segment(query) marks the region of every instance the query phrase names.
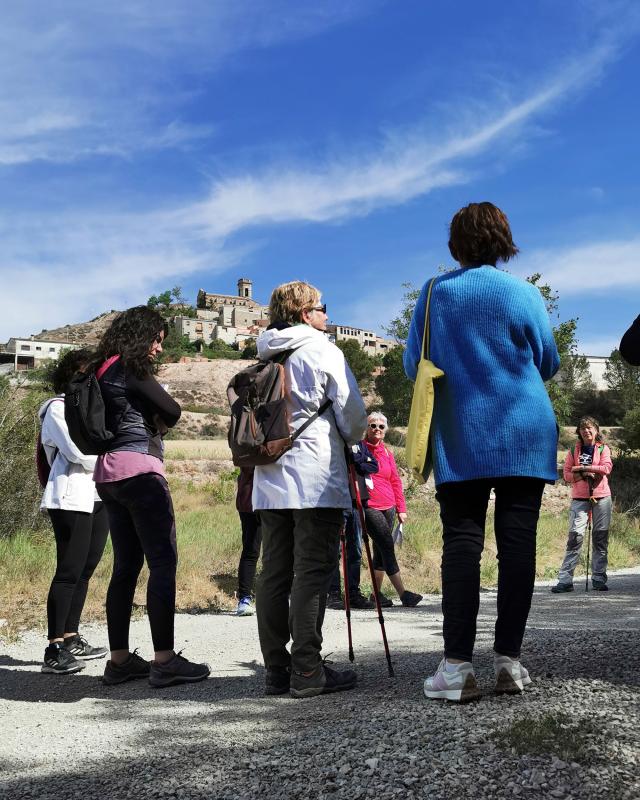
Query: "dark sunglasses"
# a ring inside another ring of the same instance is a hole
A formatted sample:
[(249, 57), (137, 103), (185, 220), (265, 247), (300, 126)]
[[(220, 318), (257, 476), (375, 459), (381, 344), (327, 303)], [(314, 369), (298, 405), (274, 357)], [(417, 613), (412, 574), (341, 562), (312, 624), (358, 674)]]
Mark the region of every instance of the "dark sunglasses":
[(382, 423), (378, 424), (374, 423), (369, 423), (369, 427), (373, 430), (379, 429), (380, 430), (385, 430), (386, 426)]
[(327, 304), (326, 306), (326, 303), (321, 306), (315, 306), (310, 308), (309, 310), (318, 311), (323, 313), (326, 314)]

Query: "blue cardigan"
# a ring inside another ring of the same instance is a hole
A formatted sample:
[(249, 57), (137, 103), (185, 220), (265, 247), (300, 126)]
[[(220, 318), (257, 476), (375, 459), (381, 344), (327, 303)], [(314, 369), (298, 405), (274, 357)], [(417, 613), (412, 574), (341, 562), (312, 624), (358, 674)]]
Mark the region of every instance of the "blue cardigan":
[[(437, 277), (432, 291), (430, 311), (431, 359), (446, 375), (435, 382), (435, 405), (431, 431), (432, 456), (436, 484), (486, 478), (521, 476), (540, 478), (552, 483), (557, 477), (556, 455), (557, 431), (555, 416), (544, 385), (558, 370), (559, 358), (547, 312), (539, 290), (534, 286), (492, 266), (462, 268)], [(405, 372), (414, 381), (420, 360), (428, 283), (423, 288), (414, 311), (404, 358)]]

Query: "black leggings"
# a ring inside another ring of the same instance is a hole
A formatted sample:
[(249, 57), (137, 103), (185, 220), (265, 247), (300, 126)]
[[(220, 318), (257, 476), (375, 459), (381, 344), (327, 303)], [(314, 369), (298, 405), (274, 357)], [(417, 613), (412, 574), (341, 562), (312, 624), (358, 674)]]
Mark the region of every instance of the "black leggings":
[(98, 492), (108, 512), (114, 553), (113, 573), (107, 593), (106, 610), (110, 650), (128, 650), (130, 620), (137, 580), (146, 556), (149, 573), (147, 588), (147, 608), (154, 650), (173, 650), (177, 558), (175, 520), (172, 502), (166, 479), (154, 473), (146, 473), (115, 482), (97, 484)]
[(438, 486), (436, 496), (439, 503), (443, 528), (442, 584), (443, 633), (446, 657), (471, 661), (476, 633), (476, 620), (479, 608), (480, 562), (484, 541), (486, 514), (491, 488), (495, 489), (495, 512), (494, 522), (498, 563), (497, 621), (495, 627), (494, 652), (518, 659), (530, 607), (535, 577), (537, 525), (544, 484), (541, 479), (513, 477), (445, 483)]
[(253, 589), (258, 559), (260, 554), (261, 542), (261, 530), (259, 516), (253, 512), (239, 512), (242, 531), (242, 551), (238, 571), (238, 598), (250, 597)]
[(373, 566), (375, 570), (383, 571), (389, 576), (397, 574), (400, 570), (395, 555), (395, 551), (392, 534), (392, 530), (396, 509), (392, 508), (381, 511), (367, 507), (365, 511), (365, 518), (368, 532), (373, 542)]
[(64, 633), (77, 633), (87, 593), (89, 581), (102, 556), (109, 531), (108, 518), (102, 503), (96, 502), (92, 513), (58, 509), (48, 509), (54, 532), (57, 554), (56, 571), (52, 581), (47, 601), (48, 639), (61, 639)]

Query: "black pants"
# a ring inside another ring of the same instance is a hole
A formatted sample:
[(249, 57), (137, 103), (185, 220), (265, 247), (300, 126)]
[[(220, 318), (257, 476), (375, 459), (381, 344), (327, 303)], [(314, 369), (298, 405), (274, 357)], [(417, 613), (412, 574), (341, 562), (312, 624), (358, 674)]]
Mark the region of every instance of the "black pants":
[(61, 639), (64, 633), (77, 632), (82, 611), (87, 593), (89, 581), (102, 556), (109, 531), (108, 517), (102, 503), (95, 502), (93, 513), (56, 509), (48, 509), (55, 536), (57, 557), (55, 574), (52, 581), (47, 601), (48, 639)]
[(392, 508), (382, 511), (366, 507), (365, 512), (365, 519), (368, 531), (373, 543), (373, 566), (375, 570), (383, 571), (389, 576), (397, 574), (400, 570), (395, 555), (395, 550), (392, 535), (396, 509)]
[(129, 628), (136, 584), (146, 556), (149, 573), (147, 588), (147, 609), (154, 648), (157, 651), (173, 649), (177, 558), (175, 520), (171, 497), (166, 480), (157, 474), (148, 473), (115, 482), (98, 484), (97, 488), (108, 512), (114, 553), (113, 573), (107, 593), (106, 610), (110, 650), (129, 650)]
[[(322, 629), (329, 581), (337, 563), (337, 547), (343, 519), (343, 510), (332, 508), (317, 508), (298, 510), (276, 510), (260, 511), (263, 542), (262, 570), (257, 591), (257, 619), (260, 644), (266, 668), (288, 666), (302, 672), (314, 671), (321, 659)], [(290, 638), (292, 642), (290, 655), (286, 648)]]
[[(344, 524), (345, 528), (347, 571), (347, 577), (349, 585), (349, 594), (358, 596), (360, 589), (360, 576), (362, 556), (362, 541), (360, 529), (360, 523), (357, 517), (357, 512), (345, 514)], [(340, 563), (341, 555), (341, 545), (338, 547), (338, 558), (339, 562), (332, 576), (329, 588), (330, 593), (339, 594), (341, 589), (340, 579), (341, 575)]]
[(238, 590), (237, 595), (239, 599), (251, 596), (253, 589), (258, 559), (260, 554), (261, 540), (261, 529), (258, 514), (251, 512), (239, 512), (242, 532), (242, 551), (238, 571)]
[(442, 585), (443, 632), (446, 657), (471, 661), (476, 633), (476, 620), (479, 608), (480, 562), (484, 541), (486, 514), (491, 488), (495, 488), (495, 533), (499, 566), (498, 575), (497, 616), (494, 644), (494, 652), (514, 658), (519, 657), (532, 597), (535, 577), (536, 535), (544, 482), (538, 479), (515, 477), (511, 478), (486, 479), (442, 484), (437, 487), (436, 497), (439, 502), (443, 527)]

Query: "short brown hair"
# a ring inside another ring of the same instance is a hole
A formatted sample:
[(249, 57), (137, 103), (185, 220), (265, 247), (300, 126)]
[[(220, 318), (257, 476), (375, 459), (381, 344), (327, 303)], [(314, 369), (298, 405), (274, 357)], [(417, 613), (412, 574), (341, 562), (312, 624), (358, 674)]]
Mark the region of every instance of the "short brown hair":
[(449, 248), (454, 259), (464, 266), (478, 266), (484, 264), (496, 265), (497, 261), (507, 261), (520, 252), (513, 241), (508, 219), (502, 211), (490, 202), (472, 203), (458, 211), (454, 216), (450, 225)]
[(600, 428), (599, 424), (596, 419), (590, 416), (584, 416), (579, 419), (576, 429), (576, 434), (582, 443), (582, 438), (580, 432), (580, 428), (584, 426), (589, 425), (594, 426), (597, 432), (594, 440), (598, 443), (602, 443), (604, 440), (604, 438), (600, 432)]
[(302, 312), (310, 309), (319, 303), (321, 295), (318, 289), (304, 281), (293, 281), (279, 286), (273, 290), (270, 300), (269, 308), (271, 322), (298, 323), (302, 321)]

